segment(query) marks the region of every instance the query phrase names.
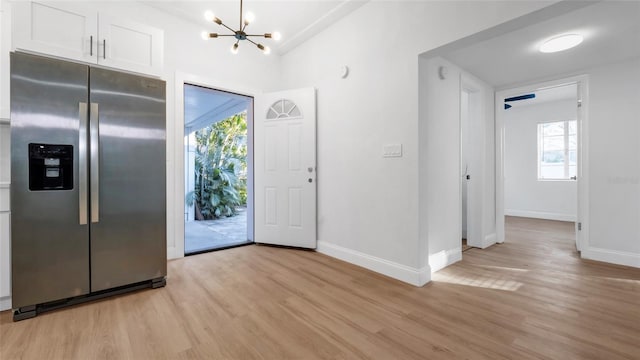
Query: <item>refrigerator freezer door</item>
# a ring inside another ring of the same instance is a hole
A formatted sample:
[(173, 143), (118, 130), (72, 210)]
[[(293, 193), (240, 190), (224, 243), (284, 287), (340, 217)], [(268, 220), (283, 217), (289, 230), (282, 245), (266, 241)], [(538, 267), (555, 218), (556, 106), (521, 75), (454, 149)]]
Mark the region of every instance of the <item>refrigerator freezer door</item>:
[[(80, 222), (87, 217), (79, 212), (88, 208), (79, 204), (80, 199), (88, 200), (79, 193), (81, 179), (78, 162), (84, 147), (80, 145), (80, 124), (86, 110), (81, 104), (87, 102), (88, 66), (19, 53), (11, 53), (11, 205), (12, 301), (14, 309), (89, 293), (89, 226)], [(43, 185), (33, 191), (29, 190), (30, 174), (34, 183)]]
[[(166, 185), (165, 124), (166, 120), (165, 85), (163, 81), (102, 69), (92, 68), (90, 72), (90, 95), (91, 109), (97, 109), (98, 113), (91, 113), (90, 128), (98, 128), (91, 133), (99, 133), (99, 147), (91, 149), (90, 169), (100, 168), (98, 181), (92, 181), (90, 193), (99, 195), (99, 214), (91, 213), (91, 290), (96, 291), (166, 276), (166, 202), (165, 197)], [(95, 145), (95, 138), (89, 142)]]

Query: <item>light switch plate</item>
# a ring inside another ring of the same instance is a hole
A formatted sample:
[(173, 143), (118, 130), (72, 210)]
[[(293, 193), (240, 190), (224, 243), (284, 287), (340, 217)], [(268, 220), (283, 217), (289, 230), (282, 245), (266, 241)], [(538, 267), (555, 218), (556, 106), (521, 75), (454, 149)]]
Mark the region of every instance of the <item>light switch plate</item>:
[(383, 157), (402, 157), (402, 144), (386, 144), (384, 145), (383, 146)]

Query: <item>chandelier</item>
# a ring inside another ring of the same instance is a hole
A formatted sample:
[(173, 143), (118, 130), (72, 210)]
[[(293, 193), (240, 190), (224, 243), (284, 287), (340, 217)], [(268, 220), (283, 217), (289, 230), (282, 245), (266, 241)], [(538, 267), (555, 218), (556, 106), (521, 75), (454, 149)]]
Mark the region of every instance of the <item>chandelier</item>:
[(254, 45), (262, 51), (266, 56), (271, 52), (270, 48), (254, 41), (249, 37), (258, 37), (271, 38), (277, 41), (280, 40), (281, 36), (279, 32), (268, 33), (257, 35), (259, 34), (247, 34), (245, 30), (250, 23), (254, 21), (255, 17), (254, 13), (248, 12), (243, 16), (243, 1), (240, 0), (240, 21), (238, 30), (234, 30), (222, 22), (222, 20), (215, 16), (213, 12), (209, 10), (204, 13), (205, 19), (224, 27), (233, 33), (231, 34), (225, 34), (211, 33), (204, 30), (201, 35), (204, 40), (207, 40), (211, 38), (226, 37), (234, 37), (237, 41), (231, 46), (231, 51), (234, 55), (238, 53), (239, 44), (241, 40), (246, 40)]

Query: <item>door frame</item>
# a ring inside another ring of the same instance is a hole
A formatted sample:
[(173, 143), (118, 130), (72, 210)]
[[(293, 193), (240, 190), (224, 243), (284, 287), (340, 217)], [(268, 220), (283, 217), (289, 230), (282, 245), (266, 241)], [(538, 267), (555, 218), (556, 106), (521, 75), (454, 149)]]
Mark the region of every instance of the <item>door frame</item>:
[[(262, 92), (231, 83), (182, 72), (175, 72), (174, 91), (175, 101), (174, 116), (175, 120), (172, 125), (169, 105), (167, 109), (167, 224), (167, 251), (168, 259), (184, 258), (184, 220), (185, 206), (184, 195), (185, 191), (184, 160), (184, 84), (190, 84), (250, 97), (252, 99), (247, 110), (248, 131), (247, 136), (247, 164), (254, 164), (254, 137), (253, 126), (255, 97)], [(247, 203), (247, 214), (248, 236), (253, 242), (254, 234), (254, 215), (253, 200)], [(253, 166), (248, 166), (247, 173), (247, 198), (253, 199), (254, 175)]]
[[(479, 134), (471, 130), (484, 129), (487, 118), (486, 114), (485, 95), (482, 85), (473, 78), (462, 72), (460, 78), (460, 100), (462, 99), (462, 93), (466, 92), (468, 96), (467, 112), (469, 117), (467, 131), (468, 144), (463, 144), (462, 133), (462, 111), (459, 116), (460, 138), (460, 162), (461, 160), (465, 146), (472, 149), (473, 159), (468, 159), (468, 174), (471, 175), (471, 181), (467, 183), (467, 212), (466, 216), (467, 230), (467, 245), (472, 247), (483, 248), (488, 246), (485, 242), (483, 237), (484, 231), (482, 227), (483, 220), (482, 213), (482, 209), (483, 201), (481, 197), (484, 180), (484, 158), (484, 145), (482, 142), (485, 138), (484, 134)], [(462, 199), (462, 173), (460, 173), (460, 199)], [(462, 216), (462, 201), (460, 201), (460, 213)], [(462, 224), (460, 224), (460, 238), (462, 235)], [(462, 108), (462, 102), (460, 101), (460, 110)]]
[[(576, 237), (576, 247), (578, 251), (587, 249), (589, 234), (589, 152), (589, 129), (588, 125), (589, 93), (589, 75), (577, 75), (552, 80), (531, 82), (524, 85), (499, 90), (495, 92), (496, 160), (496, 226), (497, 242), (502, 244), (505, 240), (504, 202), (504, 161), (505, 133), (503, 104), (505, 98), (527, 92), (531, 92), (543, 89), (573, 84), (577, 84), (578, 92), (578, 102), (582, 105), (577, 107), (577, 122), (578, 130), (577, 134), (578, 148), (577, 175), (577, 190)], [(577, 230), (580, 222), (582, 230)]]

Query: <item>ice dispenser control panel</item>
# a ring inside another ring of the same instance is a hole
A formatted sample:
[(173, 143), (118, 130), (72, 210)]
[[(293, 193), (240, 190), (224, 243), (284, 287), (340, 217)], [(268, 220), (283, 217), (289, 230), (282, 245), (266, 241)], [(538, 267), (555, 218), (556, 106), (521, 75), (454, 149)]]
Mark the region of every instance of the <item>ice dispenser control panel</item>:
[(73, 188), (73, 145), (63, 145), (41, 144), (29, 143), (29, 189), (33, 191), (48, 190), (68, 190)]

